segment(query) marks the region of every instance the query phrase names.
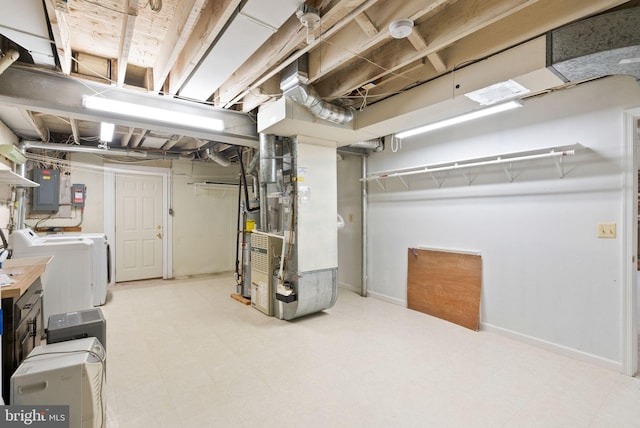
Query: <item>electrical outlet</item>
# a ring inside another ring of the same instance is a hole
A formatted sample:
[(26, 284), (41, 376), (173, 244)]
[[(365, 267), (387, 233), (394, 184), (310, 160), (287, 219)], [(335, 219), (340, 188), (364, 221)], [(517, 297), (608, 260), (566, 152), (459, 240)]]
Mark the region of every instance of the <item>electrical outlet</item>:
[(597, 237), (600, 238), (616, 238), (616, 224), (614, 223), (599, 223), (597, 226)]

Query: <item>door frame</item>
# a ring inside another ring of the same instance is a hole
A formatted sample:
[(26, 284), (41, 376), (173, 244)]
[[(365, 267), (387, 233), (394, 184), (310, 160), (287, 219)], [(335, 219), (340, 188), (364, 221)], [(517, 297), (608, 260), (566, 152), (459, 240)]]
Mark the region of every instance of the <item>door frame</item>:
[[(149, 167), (109, 164), (105, 164), (104, 181), (104, 216), (105, 232), (109, 241), (115, 244), (111, 246), (112, 260), (116, 261), (116, 252), (115, 243), (116, 233), (115, 216), (116, 194), (115, 184), (117, 174), (132, 175), (141, 175), (160, 176), (162, 179), (162, 221), (163, 235), (162, 249), (163, 279), (170, 279), (173, 277), (172, 256), (172, 218), (169, 214), (170, 206), (170, 190), (171, 172), (170, 168), (156, 167)], [(111, 277), (116, 279), (115, 272), (115, 261), (111, 267)]]
[(621, 369), (623, 374), (631, 376), (637, 375), (638, 367), (638, 351), (637, 300), (638, 296), (637, 289), (637, 245), (638, 223), (638, 138), (637, 123), (640, 118), (640, 108), (634, 108), (624, 111), (624, 125), (623, 190), (623, 232), (621, 241), (623, 258), (622, 263), (622, 278), (623, 282), (622, 297), (622, 319), (621, 334), (622, 338), (621, 361)]

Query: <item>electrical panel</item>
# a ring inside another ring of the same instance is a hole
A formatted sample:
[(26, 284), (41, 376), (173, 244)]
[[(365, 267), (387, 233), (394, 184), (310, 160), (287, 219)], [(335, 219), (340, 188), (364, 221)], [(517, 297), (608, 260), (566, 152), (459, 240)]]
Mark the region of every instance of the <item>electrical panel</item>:
[(273, 305), (275, 285), (274, 274), (279, 267), (279, 265), (283, 242), (279, 237), (253, 232), (251, 238), (251, 302), (252, 306), (264, 313), (271, 316), (273, 315)]
[(33, 190), (32, 211), (37, 212), (57, 212), (59, 209), (59, 205), (60, 179), (59, 170), (55, 169), (51, 169), (33, 168), (33, 181), (39, 184), (39, 187), (35, 187)]
[(71, 205), (75, 207), (84, 207), (85, 205), (86, 188), (84, 184), (72, 184), (71, 193)]

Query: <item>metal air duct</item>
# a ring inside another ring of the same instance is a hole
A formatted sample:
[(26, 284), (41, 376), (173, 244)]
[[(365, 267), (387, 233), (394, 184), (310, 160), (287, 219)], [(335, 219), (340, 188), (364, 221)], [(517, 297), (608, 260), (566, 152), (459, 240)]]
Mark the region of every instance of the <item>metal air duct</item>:
[(222, 155), (214, 150), (209, 148), (206, 149), (206, 154), (207, 158), (211, 160), (224, 167), (226, 167), (230, 166), (230, 160), (226, 157)]
[(349, 145), (349, 147), (354, 148), (373, 150), (377, 152), (384, 150), (384, 143), (382, 138), (378, 138), (369, 140), (357, 142)]
[(640, 80), (640, 30), (640, 7), (635, 7), (602, 14), (573, 23), (548, 33), (547, 61), (549, 68), (555, 72), (566, 81), (570, 82), (603, 77), (609, 75), (631, 75)]
[(308, 80), (308, 70), (307, 57), (306, 55), (299, 58), (286, 68), (283, 72), (283, 77), (281, 81), (280, 87), (286, 97), (289, 97), (297, 103), (307, 108), (314, 116), (333, 123), (340, 124), (350, 123), (354, 117), (354, 111), (348, 108), (335, 105), (323, 100), (317, 92), (312, 86), (307, 84)]

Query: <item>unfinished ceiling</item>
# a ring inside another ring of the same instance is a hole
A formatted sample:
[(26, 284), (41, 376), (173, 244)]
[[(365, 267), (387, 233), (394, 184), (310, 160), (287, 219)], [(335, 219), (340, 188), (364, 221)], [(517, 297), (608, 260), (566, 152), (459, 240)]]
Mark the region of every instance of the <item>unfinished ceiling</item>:
[[(233, 158), (235, 145), (252, 146), (256, 140), (256, 108), (283, 98), (280, 85), (284, 70), (300, 57), (308, 64), (306, 80), (324, 101), (362, 113), (378, 103), (400, 96), (408, 90), (542, 35), (563, 25), (616, 8), (638, 7), (638, 1), (592, 0), (313, 0), (65, 0), (24, 1), (0, 0), (4, 12), (0, 22), (3, 55), (15, 48), (20, 54), (18, 61), (0, 76), (0, 119), (24, 139), (53, 143), (98, 146), (101, 119), (117, 124), (110, 148), (203, 156), (205, 150)], [(128, 98), (135, 103), (176, 105), (177, 111), (190, 110), (236, 123), (221, 132), (201, 132), (151, 121), (128, 121), (116, 115), (102, 117), (84, 112), (80, 98), (87, 94)], [(388, 26), (400, 18), (413, 21), (412, 32), (405, 38), (393, 38)], [(314, 11), (319, 17), (316, 29), (303, 25), (313, 21)], [(379, 129), (367, 134), (378, 138)], [(309, 32), (315, 41), (307, 43)]]

